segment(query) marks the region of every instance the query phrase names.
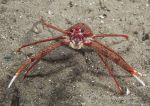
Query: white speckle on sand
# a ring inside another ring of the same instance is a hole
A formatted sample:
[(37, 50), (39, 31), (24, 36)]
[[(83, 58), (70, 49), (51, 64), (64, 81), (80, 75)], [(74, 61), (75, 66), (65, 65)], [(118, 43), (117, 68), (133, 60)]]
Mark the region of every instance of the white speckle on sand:
[(22, 18), (24, 16), (21, 15), (18, 17)]
[(103, 25), (104, 21), (103, 20), (100, 21)]
[(104, 19), (102, 18), (106, 18), (102, 15), (100, 15), (99, 18)]
[(34, 47), (32, 46), (28, 47), (31, 49)]
[(2, 35), (1, 33), (1, 38), (3, 39), (7, 39), (6, 36), (7, 35)]
[(91, 81), (93, 83), (96, 81)]
[(50, 15), (52, 15), (52, 11), (49, 10), (48, 13)]
[(95, 3), (96, 2), (93, 2), (89, 3), (89, 5), (94, 5)]
[(85, 106), (87, 104), (84, 102), (80, 104), (83, 106)]
[(40, 68), (42, 67), (38, 67), (38, 70), (42, 69)]

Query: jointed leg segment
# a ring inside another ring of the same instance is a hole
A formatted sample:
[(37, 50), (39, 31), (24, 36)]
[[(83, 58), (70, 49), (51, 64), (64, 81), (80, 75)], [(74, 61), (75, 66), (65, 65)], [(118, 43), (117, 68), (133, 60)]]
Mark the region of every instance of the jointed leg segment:
[(112, 77), (115, 82), (117, 86), (117, 88), (120, 93), (120, 94), (124, 94), (123, 90), (119, 82), (113, 73), (112, 68), (107, 64), (106, 59), (106, 58), (99, 53), (97, 49), (97, 53), (100, 58), (102, 63), (108, 71), (111, 77)]
[[(60, 43), (56, 43), (52, 45), (51, 45), (47, 48), (43, 50), (33, 57), (29, 59), (20, 67), (19, 68), (14, 76), (10, 82), (8, 86), (8, 88), (10, 87), (16, 78), (19, 74), (19, 73), (23, 71), (23, 69), (27, 67), (29, 65), (30, 65), (26, 71), (24, 77), (25, 79), (25, 77), (30, 70), (40, 61), (40, 59), (50, 52), (54, 49), (60, 46), (62, 46), (68, 44), (67, 42), (58, 42)], [(64, 36), (58, 36), (60, 37), (53, 38), (49, 38), (42, 40), (41, 40), (31, 43), (23, 45), (19, 48), (18, 47), (17, 51), (18, 53), (21, 49), (29, 46), (38, 44), (43, 42), (47, 42), (53, 40), (57, 40), (64, 39)], [(56, 27), (52, 25), (47, 23), (42, 17), (41, 20), (42, 24), (49, 28), (51, 28), (58, 31), (63, 33), (64, 34), (68, 34), (68, 32)]]
[(41, 51), (36, 55), (27, 60), (24, 64), (20, 67), (19, 68), (14, 76), (10, 82), (8, 86), (9, 89), (10, 87), (16, 78), (23, 70), (25, 68), (29, 65), (30, 65), (26, 71), (24, 77), (24, 79), (27, 74), (34, 66), (35, 65), (39, 62), (41, 58), (42, 58), (54, 49), (67, 44), (68, 43), (62, 42), (58, 42), (60, 43), (56, 43), (52, 45), (51, 45), (47, 48)]
[(127, 41), (128, 39), (128, 35), (122, 34), (95, 34), (93, 37), (93, 38), (98, 37), (124, 37)]
[[(96, 42), (98, 41), (95, 41), (91, 42), (91, 43), (87, 45), (86, 44), (84, 45), (89, 46), (95, 49), (96, 49), (97, 52), (103, 63), (109, 72), (109, 73), (113, 78), (117, 86), (117, 87), (121, 94), (122, 94), (123, 91), (119, 83), (116, 79), (112, 72), (111, 68), (105, 61), (105, 59), (109, 59), (111, 60), (118, 65), (130, 73), (133, 77), (137, 79), (137, 80), (141, 85), (145, 86), (145, 83), (137, 76), (142, 75), (138, 72), (128, 64), (127, 63), (122, 57), (113, 50), (100, 43)], [(128, 88), (126, 93), (127, 95), (129, 91)]]
[(24, 75), (24, 80), (26, 76), (33, 67), (39, 62), (42, 57), (39, 58), (37, 58), (34, 62), (30, 63), (30, 65), (26, 71)]
[(43, 25), (49, 28), (56, 30), (65, 34), (68, 34), (68, 32), (59, 28), (47, 23), (43, 18), (44, 17), (41, 17), (41, 21)]
[(64, 38), (63, 36), (59, 36), (59, 37), (52, 38), (48, 38), (34, 42), (27, 44), (22, 45), (21, 47), (17, 49), (17, 52), (20, 52), (21, 49), (29, 46), (35, 45), (41, 43), (50, 41), (55, 40), (65, 39)]

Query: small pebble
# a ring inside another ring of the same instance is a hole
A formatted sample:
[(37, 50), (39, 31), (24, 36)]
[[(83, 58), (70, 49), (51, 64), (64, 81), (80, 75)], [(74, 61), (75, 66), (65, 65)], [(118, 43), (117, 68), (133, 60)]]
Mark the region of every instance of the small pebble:
[(38, 24), (34, 26), (33, 27), (32, 29), (34, 33), (38, 34), (42, 32), (43, 30), (43, 26), (40, 24)]
[(42, 69), (40, 68), (42, 67), (38, 67), (38, 70)]
[(7, 61), (8, 61), (13, 57), (9, 56), (6, 56), (3, 58)]
[(96, 81), (91, 81), (93, 83)]
[(52, 13), (49, 9), (48, 14), (51, 15), (52, 15)]
[(105, 18), (103, 15), (98, 16), (102, 19)]
[(103, 20), (100, 21), (103, 25), (104, 21)]
[(2, 35), (1, 36), (2, 39), (7, 39), (6, 36)]

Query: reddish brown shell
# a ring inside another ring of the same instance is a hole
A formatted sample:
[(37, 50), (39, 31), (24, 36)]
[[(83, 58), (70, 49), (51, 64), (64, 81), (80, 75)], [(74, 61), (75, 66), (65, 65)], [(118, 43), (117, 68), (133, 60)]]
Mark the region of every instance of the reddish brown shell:
[(87, 35), (85, 37), (93, 36), (93, 33), (90, 27), (87, 25), (83, 23), (78, 23), (74, 25), (67, 29), (67, 31), (72, 31), (72, 29), (81, 28), (81, 31), (83, 31), (83, 33), (88, 33), (84, 35)]

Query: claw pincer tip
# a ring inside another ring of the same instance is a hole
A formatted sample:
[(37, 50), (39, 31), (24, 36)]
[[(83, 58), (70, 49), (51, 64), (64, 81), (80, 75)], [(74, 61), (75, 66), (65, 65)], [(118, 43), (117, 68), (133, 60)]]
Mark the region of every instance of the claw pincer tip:
[(138, 81), (142, 86), (145, 86), (145, 84), (138, 76), (134, 75), (133, 75)]
[(14, 75), (8, 86), (9, 89), (10, 87), (16, 78), (17, 77), (17, 73), (16, 75)]

